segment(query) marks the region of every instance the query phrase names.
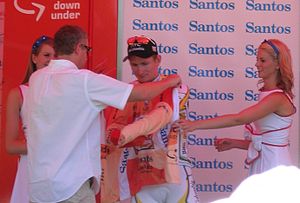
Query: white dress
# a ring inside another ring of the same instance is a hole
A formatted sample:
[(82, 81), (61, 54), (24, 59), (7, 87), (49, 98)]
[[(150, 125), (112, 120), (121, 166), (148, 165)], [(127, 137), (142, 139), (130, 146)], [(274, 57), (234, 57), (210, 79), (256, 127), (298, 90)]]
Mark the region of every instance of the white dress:
[[(291, 161), (289, 149), (289, 130), (292, 124), (292, 116), (282, 116), (272, 113), (250, 124), (246, 125), (245, 135), (245, 139), (253, 140), (252, 141), (249, 146), (247, 157), (245, 162), (249, 167), (249, 175), (258, 174), (280, 165), (291, 165)], [(282, 90), (278, 89), (270, 91), (264, 91), (260, 93), (260, 100), (272, 93), (277, 92), (283, 92)], [(289, 99), (292, 104), (292, 101), (288, 95), (286, 95)]]
[[(28, 203), (29, 201), (28, 187), (27, 166), (27, 155), (20, 155), (20, 159), (19, 159), (17, 171), (16, 175), (13, 189), (11, 198), (10, 203)], [(25, 96), (29, 86), (21, 85), (19, 87), (23, 100), (20, 112), (20, 116), (22, 120), (22, 126), (24, 131), (26, 131), (26, 123), (24, 120), (25, 110), (24, 108), (26, 100), (26, 96)], [(26, 132), (24, 134), (26, 137)]]

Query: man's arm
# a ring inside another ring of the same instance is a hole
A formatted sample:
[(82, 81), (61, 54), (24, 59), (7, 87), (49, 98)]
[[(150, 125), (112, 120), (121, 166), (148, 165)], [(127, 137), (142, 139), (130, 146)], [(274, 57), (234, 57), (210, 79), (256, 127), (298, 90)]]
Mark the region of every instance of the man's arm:
[(133, 141), (137, 138), (142, 135), (148, 135), (158, 131), (161, 128), (171, 122), (173, 113), (173, 111), (169, 104), (165, 102), (159, 102), (156, 106), (155, 108), (138, 120), (137, 120), (132, 123), (127, 125), (122, 129), (120, 133), (120, 137), (118, 141), (118, 146), (123, 146)]
[(166, 79), (159, 81), (155, 82), (151, 82), (140, 84), (136, 84), (133, 88), (131, 93), (128, 99), (128, 101), (134, 101), (149, 100), (153, 98), (161, 93), (168, 88), (173, 87), (175, 87), (181, 84), (181, 80), (180, 76), (176, 75), (171, 75), (166, 78)]

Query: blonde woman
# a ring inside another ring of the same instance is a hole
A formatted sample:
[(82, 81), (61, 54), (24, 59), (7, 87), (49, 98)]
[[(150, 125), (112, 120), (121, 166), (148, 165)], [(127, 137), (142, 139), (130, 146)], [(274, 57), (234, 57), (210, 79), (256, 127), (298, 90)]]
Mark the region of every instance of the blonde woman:
[[(6, 139), (6, 149), (8, 153), (12, 154), (16, 154), (20, 155), (17, 172), (15, 180), (14, 186), (11, 198), (11, 203), (18, 203), (29, 202), (28, 190), (27, 185), (27, 165), (26, 126), (26, 121), (24, 120), (24, 116), (26, 109), (24, 108), (26, 100), (26, 94), (28, 86), (28, 81), (31, 74), (37, 70), (47, 66), (50, 61), (54, 56), (53, 39), (47, 36), (41, 36), (33, 43), (30, 56), (28, 65), (26, 75), (21, 85), (12, 89), (9, 93), (7, 100), (6, 123), (6, 131), (5, 135)], [(19, 131), (19, 123), (22, 122), (22, 126), (24, 131), (25, 136), (21, 138), (20, 134), (24, 133)]]
[(218, 151), (225, 151), (233, 148), (248, 149), (248, 155), (245, 162), (249, 165), (249, 175), (261, 173), (279, 165), (291, 165), (289, 149), (289, 130), (292, 124), (292, 115), (297, 111), (292, 100), (294, 96), (292, 92), (293, 84), (293, 76), (290, 49), (283, 43), (276, 39), (269, 39), (262, 42), (258, 48), (256, 67), (258, 71), (258, 75), (261, 79), (260, 82), (264, 85), (259, 89), (260, 94), (258, 103), (245, 109), (238, 113), (224, 115), (213, 119), (192, 121), (184, 120), (179, 120), (174, 124), (178, 130), (182, 130), (186, 132), (190, 132), (199, 129), (215, 129), (241, 125), (245, 125), (245, 140), (228, 139), (228, 138), (217, 140), (215, 144)]

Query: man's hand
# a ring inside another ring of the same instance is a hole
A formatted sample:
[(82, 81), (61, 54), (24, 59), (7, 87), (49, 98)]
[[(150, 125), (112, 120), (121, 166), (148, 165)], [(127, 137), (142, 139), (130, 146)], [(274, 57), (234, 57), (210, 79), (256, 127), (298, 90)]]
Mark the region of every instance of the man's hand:
[(176, 87), (180, 86), (182, 82), (180, 76), (176, 74), (172, 74), (172, 75), (167, 76), (164, 80), (169, 83), (170, 87)]

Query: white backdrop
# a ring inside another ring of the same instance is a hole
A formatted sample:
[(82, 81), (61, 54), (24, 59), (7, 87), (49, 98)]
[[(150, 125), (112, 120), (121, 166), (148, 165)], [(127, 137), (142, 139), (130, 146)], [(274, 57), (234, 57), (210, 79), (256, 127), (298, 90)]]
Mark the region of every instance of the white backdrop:
[[(153, 38), (158, 44), (159, 52), (162, 56), (160, 72), (166, 74), (175, 73), (180, 74), (184, 81), (190, 88), (190, 120), (204, 119), (228, 113), (235, 113), (257, 101), (257, 80), (255, 64), (256, 60), (256, 48), (264, 39), (277, 38), (286, 43), (291, 48), (295, 78), (295, 103), (298, 108), (299, 100), (299, 1), (291, 0), (282, 1), (278, 0), (209, 0), (205, 1), (195, 0), (174, 1), (170, 0), (128, 0), (119, 2), (118, 73), (119, 80), (128, 81), (134, 80), (128, 62), (123, 63), (122, 59), (126, 54), (126, 41), (128, 37), (142, 34)], [(228, 196), (247, 175), (247, 170), (243, 167), (246, 151), (236, 150), (218, 153), (214, 148), (212, 140), (216, 137), (228, 137), (243, 138), (243, 126), (224, 129), (216, 130), (196, 131), (189, 134), (189, 152), (194, 162), (193, 175), (196, 182), (197, 193), (203, 202), (208, 202)], [(299, 152), (299, 114), (294, 116), (294, 123), (291, 134), (291, 151), (294, 164), (298, 166)]]

